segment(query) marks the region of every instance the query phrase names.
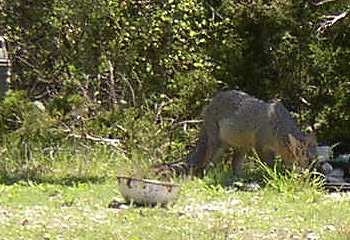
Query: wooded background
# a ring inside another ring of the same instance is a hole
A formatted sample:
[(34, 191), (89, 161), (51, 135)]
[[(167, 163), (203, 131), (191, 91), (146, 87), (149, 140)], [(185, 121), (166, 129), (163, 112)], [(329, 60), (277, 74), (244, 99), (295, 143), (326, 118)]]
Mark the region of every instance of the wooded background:
[[(11, 91), (0, 102), (0, 139), (3, 146), (41, 148), (65, 141), (67, 134), (96, 136), (120, 140), (122, 150), (137, 149), (145, 154), (164, 160), (183, 157), (184, 153), (193, 145), (198, 132), (201, 109), (217, 91), (223, 88), (240, 89), (265, 100), (278, 99), (292, 112), (303, 130), (315, 128), (320, 144), (341, 144), (334, 149), (340, 152), (350, 152), (350, 51), (349, 2), (341, 0), (310, 1), (304, 0), (226, 0), (35, 0), (2, 0), (0, 23), (8, 40), (12, 67)], [(21, 150), (24, 155), (29, 151)]]

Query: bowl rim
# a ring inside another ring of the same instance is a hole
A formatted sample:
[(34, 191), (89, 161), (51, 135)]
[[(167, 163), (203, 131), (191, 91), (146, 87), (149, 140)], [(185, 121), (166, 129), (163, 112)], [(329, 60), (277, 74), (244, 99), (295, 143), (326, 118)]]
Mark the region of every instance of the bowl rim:
[(159, 181), (157, 180), (146, 179), (133, 177), (121, 176), (117, 176), (117, 179), (118, 183), (123, 179), (124, 179), (128, 181), (134, 181), (143, 182), (143, 183), (156, 185), (165, 186), (170, 187), (168, 186), (175, 187), (180, 187), (180, 185), (175, 183)]

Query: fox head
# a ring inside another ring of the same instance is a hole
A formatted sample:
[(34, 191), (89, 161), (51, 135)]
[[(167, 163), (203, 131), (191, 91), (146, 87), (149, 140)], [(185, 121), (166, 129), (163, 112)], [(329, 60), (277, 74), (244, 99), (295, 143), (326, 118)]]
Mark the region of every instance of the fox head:
[(316, 157), (317, 151), (316, 152), (317, 146), (317, 141), (315, 133), (311, 133), (307, 135), (304, 139), (300, 140), (294, 137), (293, 135), (289, 134), (289, 142), (287, 146), (281, 153), (283, 159), (286, 166), (291, 167), (295, 162), (297, 165), (297, 167), (304, 169), (308, 168)]

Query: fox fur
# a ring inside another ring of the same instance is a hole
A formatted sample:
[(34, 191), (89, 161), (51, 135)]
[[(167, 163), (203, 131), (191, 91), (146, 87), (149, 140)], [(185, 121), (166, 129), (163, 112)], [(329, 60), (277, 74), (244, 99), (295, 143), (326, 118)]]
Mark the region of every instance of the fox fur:
[(300, 167), (305, 168), (310, 164), (310, 160), (315, 156), (317, 143), (314, 135), (305, 135), (298, 127), (294, 119), (285, 107), (279, 102), (266, 102), (256, 98), (244, 92), (235, 90), (227, 90), (218, 93), (203, 111), (203, 123), (200, 132), (199, 140), (194, 150), (186, 157), (186, 162), (194, 174), (200, 175), (205, 168), (211, 163), (217, 163), (223, 151), (229, 147), (235, 147), (235, 157), (232, 164), (236, 174), (239, 176), (243, 175), (242, 164), (246, 154), (250, 149), (255, 149), (260, 158), (269, 165), (273, 165), (273, 159), (276, 154), (280, 155), (285, 165), (290, 168), (295, 162)]

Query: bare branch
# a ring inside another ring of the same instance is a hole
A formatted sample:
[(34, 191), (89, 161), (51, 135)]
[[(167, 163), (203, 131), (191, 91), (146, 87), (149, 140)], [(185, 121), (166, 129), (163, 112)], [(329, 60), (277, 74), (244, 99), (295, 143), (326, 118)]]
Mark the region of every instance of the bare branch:
[(127, 86), (130, 90), (131, 93), (133, 106), (136, 106), (136, 97), (135, 92), (133, 88), (131, 83), (130, 82), (124, 74), (118, 73), (119, 77), (125, 82)]
[(328, 3), (338, 1), (336, 0), (325, 0), (316, 2), (316, 1), (311, 0), (310, 2), (309, 0), (310, 4), (314, 5), (312, 6), (317, 6), (317, 7), (325, 4)]
[(111, 61), (108, 60), (109, 70), (110, 77), (109, 88), (112, 104), (111, 104), (114, 110), (117, 108), (117, 99), (115, 79), (114, 68)]
[(122, 151), (121, 147), (120, 149), (121, 143), (119, 139), (104, 138), (96, 136), (94, 136), (87, 134), (81, 135), (72, 133), (68, 135), (70, 137), (78, 139), (86, 139), (91, 141), (96, 142), (109, 146), (111, 146), (117, 149)]
[(324, 14), (323, 19), (325, 19), (325, 22), (321, 24), (321, 25), (317, 30), (317, 32), (322, 34), (323, 33), (328, 29), (338, 22), (346, 17), (347, 17), (349, 11), (345, 11), (337, 15), (325, 15)]
[(199, 120), (193, 119), (195, 120), (185, 120), (177, 123), (181, 125), (192, 124), (196, 124), (204, 122), (202, 121), (204, 120)]

